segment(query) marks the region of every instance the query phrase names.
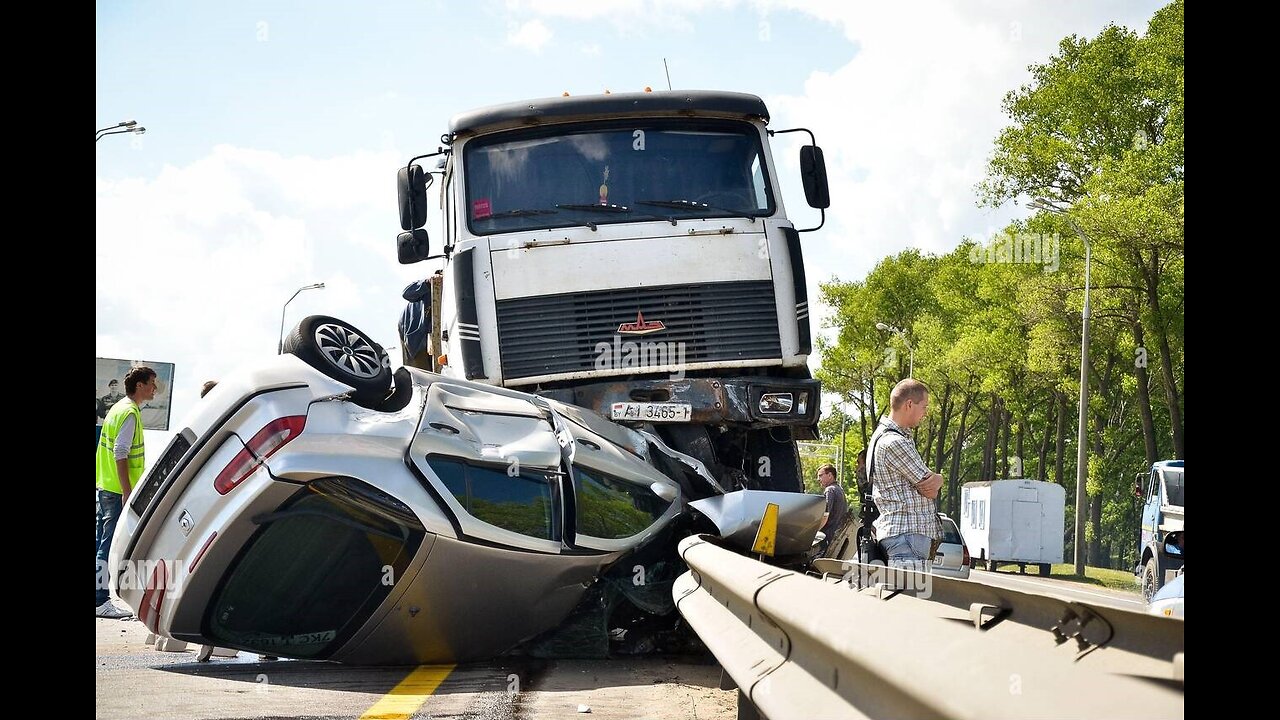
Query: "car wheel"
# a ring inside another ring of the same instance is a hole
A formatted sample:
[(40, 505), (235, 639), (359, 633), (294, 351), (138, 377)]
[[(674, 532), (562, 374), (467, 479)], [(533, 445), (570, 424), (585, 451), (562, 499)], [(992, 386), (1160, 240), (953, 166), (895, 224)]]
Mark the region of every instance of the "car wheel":
[(1153, 557), (1148, 559), (1144, 567), (1142, 577), (1142, 591), (1144, 599), (1149, 604), (1152, 598), (1162, 585), (1161, 579), (1156, 564), (1156, 559)]
[(392, 375), (385, 350), (367, 335), (346, 322), (327, 316), (315, 315), (304, 318), (296, 325), (283, 342), (283, 351), (294, 355), (325, 375), (354, 388), (352, 399), (358, 404), (365, 406), (383, 400), (390, 390)]

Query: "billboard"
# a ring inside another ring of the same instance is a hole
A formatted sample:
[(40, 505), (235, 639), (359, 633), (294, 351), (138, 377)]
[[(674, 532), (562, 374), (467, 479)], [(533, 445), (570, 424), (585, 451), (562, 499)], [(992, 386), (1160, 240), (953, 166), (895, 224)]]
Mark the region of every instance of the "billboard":
[(107, 358), (96, 358), (96, 403), (97, 423), (100, 427), (112, 405), (125, 396), (125, 376), (132, 367), (142, 365), (152, 368), (157, 374), (157, 391), (155, 397), (140, 408), (144, 429), (167, 431), (169, 426), (175, 365), (171, 363), (137, 360), (126, 360)]

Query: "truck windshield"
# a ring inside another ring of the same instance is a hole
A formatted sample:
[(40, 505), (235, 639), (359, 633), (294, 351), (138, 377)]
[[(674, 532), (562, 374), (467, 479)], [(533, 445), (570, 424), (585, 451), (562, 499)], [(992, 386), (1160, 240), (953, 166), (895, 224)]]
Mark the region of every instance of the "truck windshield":
[(673, 220), (704, 217), (763, 216), (773, 214), (774, 202), (764, 167), (761, 142), (755, 126), (735, 121), (651, 120), (643, 121), (579, 124), (506, 132), (468, 142), (464, 152), (468, 225), (478, 235), (580, 225), (594, 225), (656, 219)]

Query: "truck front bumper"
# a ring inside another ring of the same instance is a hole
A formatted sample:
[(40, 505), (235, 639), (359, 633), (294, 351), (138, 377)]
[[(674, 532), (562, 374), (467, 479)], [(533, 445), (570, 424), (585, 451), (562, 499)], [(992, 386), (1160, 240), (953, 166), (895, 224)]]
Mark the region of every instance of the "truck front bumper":
[(724, 424), (755, 428), (778, 426), (813, 426), (817, 423), (820, 394), (820, 381), (811, 379), (740, 377), (736, 378), (688, 378), (680, 380), (652, 379), (594, 383), (576, 387), (542, 391), (538, 393), (560, 401), (590, 408), (606, 418), (610, 418), (610, 408), (616, 402), (685, 403), (692, 406), (691, 424)]

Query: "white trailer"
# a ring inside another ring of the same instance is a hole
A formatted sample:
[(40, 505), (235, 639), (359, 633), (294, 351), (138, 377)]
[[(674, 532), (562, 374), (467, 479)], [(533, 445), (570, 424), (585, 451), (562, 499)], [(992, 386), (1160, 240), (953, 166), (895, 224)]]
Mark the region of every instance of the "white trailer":
[(1038, 564), (1040, 575), (1049, 575), (1051, 563), (1063, 563), (1064, 551), (1065, 489), (1054, 483), (1026, 479), (967, 482), (962, 489), (960, 527), (974, 567), (981, 561), (987, 570), (995, 570), (999, 563), (1018, 563), (1023, 573), (1027, 563)]

